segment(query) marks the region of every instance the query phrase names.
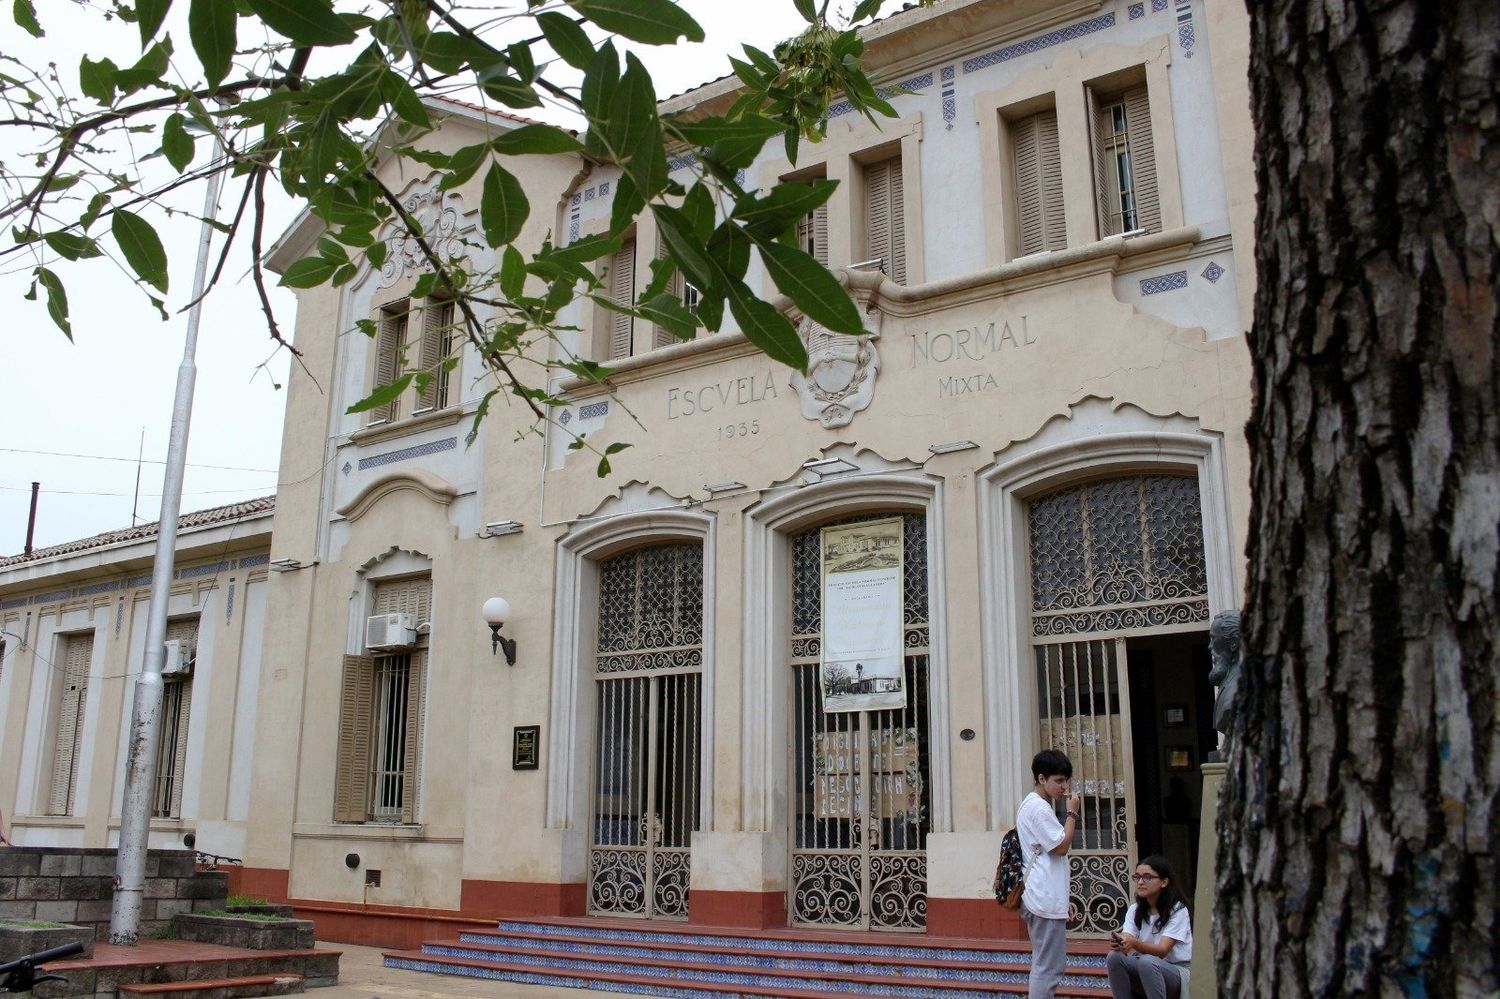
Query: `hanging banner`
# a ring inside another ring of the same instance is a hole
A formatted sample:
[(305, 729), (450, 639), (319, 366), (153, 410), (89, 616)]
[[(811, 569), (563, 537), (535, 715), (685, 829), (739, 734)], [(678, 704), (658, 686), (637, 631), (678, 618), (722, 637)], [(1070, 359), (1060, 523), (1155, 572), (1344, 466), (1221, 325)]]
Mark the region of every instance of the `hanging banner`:
[(832, 713), (905, 707), (903, 637), (903, 522), (900, 517), (828, 527), (821, 530), (822, 604), (822, 657), (820, 673), (824, 712)]

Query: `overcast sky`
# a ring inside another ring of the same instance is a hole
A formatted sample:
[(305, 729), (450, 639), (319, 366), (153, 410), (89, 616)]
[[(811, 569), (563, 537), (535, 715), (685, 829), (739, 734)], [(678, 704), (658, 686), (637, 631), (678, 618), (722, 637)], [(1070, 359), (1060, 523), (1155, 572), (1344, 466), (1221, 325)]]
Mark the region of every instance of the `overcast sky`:
[[(179, 218), (161, 231), (171, 262), (168, 322), (164, 323), (118, 267), (104, 258), (59, 266), (68, 290), (75, 342), (69, 343), (48, 318), (43, 303), (23, 301), (34, 262), (19, 255), (0, 259), (0, 301), (6, 303), (0, 388), (0, 555), (20, 553), (24, 546), (32, 481), (42, 483), (33, 544), (43, 547), (117, 528), (158, 520), (172, 401), (187, 320), (179, 311), (190, 298), (199, 227), (192, 218)], [(271, 342), (247, 271), (248, 243), (242, 238), (222, 280), (204, 304), (197, 354), (197, 378), (182, 512), (275, 493), (284, 398), (289, 358)], [(707, 43), (641, 51), (663, 97), (729, 72), (726, 56), (747, 42), (768, 49), (801, 25), (790, 0), (773, 0), (750, 8), (717, 0), (684, 0), (707, 34)], [(48, 0), (36, 5), (48, 36), (35, 40), (13, 25), (8, 3), (0, 13), (0, 52), (35, 68), (52, 62), (74, 95), (81, 55), (129, 64), (140, 55), (135, 26), (105, 21), (100, 10), (76, 1)], [(288, 292), (273, 292), (278, 321), (289, 336), (295, 324), (295, 301)], [(286, 199), (272, 205), (275, 216), (266, 236), (279, 233), (296, 212)], [(187, 2), (178, 2), (169, 26), (185, 52), (187, 31), (173, 23), (186, 14)], [(198, 187), (176, 204), (193, 212), (201, 210), (203, 190)], [(0, 130), (0, 159), (16, 155), (17, 141)], [(144, 462), (137, 465), (144, 437)]]

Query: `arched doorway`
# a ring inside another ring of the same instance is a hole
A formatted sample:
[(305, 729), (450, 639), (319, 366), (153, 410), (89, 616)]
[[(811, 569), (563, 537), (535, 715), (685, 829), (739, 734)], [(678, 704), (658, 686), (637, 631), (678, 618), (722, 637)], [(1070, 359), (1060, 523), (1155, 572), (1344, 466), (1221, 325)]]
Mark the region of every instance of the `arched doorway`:
[[(792, 925), (920, 932), (926, 925), (927, 870), (925, 844), (931, 825), (931, 785), (929, 743), (929, 588), (926, 514), (910, 512), (895, 514), (870, 513), (833, 521), (790, 536), (791, 599), (789, 706), (790, 873), (788, 909)], [(904, 708), (829, 713), (824, 710), (819, 674), (822, 648), (822, 589), (820, 533), (823, 527), (894, 517), (903, 521)]]
[(703, 642), (703, 547), (697, 543), (671, 543), (636, 549), (599, 562), (597, 640), (594, 659), (595, 711), (588, 911), (594, 914), (685, 920), (689, 899), (691, 834), (699, 827)]
[[(1201, 500), (1196, 475), (1156, 473), (1093, 479), (1035, 496), (1026, 503), (1031, 591), (1029, 621), (1041, 746), (1062, 749), (1073, 762), (1076, 789), (1083, 795), (1083, 813), (1071, 853), (1072, 897), (1069, 929), (1099, 935), (1117, 927), (1131, 898), (1128, 878), (1145, 839), (1149, 851), (1163, 849), (1160, 790), (1175, 775), (1189, 811), (1196, 811), (1187, 783), (1198, 784), (1199, 747), (1208, 724), (1199, 707), (1206, 678), (1192, 668), (1206, 642), (1209, 602)], [(1177, 742), (1162, 741), (1160, 732), (1181, 728)]]

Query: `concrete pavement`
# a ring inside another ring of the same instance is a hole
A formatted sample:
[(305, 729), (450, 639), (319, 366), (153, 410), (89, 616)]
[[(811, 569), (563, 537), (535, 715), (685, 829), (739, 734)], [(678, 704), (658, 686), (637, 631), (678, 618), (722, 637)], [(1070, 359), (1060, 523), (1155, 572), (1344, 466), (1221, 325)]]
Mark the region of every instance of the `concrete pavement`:
[(309, 999), (472, 999), (477, 996), (486, 999), (576, 999), (588, 995), (619, 995), (624, 993), (519, 984), (384, 968), (381, 959), (382, 949), (320, 942), (319, 949), (334, 949), (342, 951), (338, 984), (332, 987), (308, 990)]

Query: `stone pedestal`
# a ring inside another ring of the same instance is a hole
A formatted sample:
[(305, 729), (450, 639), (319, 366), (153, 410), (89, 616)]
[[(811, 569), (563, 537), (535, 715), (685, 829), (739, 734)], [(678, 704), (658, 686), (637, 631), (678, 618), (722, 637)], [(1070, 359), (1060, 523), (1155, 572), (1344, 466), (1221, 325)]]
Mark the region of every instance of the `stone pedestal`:
[(1220, 795), (1226, 772), (1226, 763), (1210, 762), (1202, 765), (1202, 807), (1198, 848), (1198, 875), (1193, 904), (1193, 928), (1194, 946), (1189, 989), (1191, 999), (1214, 999), (1217, 993), (1212, 930), (1217, 852), (1217, 817)]

